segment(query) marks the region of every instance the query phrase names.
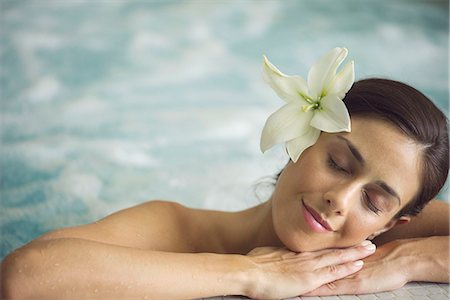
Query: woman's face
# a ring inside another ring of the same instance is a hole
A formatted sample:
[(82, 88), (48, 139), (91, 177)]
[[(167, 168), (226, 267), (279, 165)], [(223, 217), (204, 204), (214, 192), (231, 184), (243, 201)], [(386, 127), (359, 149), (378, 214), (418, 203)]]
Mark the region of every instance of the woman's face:
[(359, 243), (373, 234), (378, 234), (393, 227), (397, 220), (393, 218), (418, 191), (420, 168), (419, 146), (386, 121), (364, 118), (352, 118), (352, 133), (338, 133), (334, 134), (322, 133), (316, 144), (304, 151), (297, 163), (290, 162), (285, 168), (279, 178), (271, 199), (274, 228), (278, 237), (285, 246), (294, 251), (312, 251), (325, 248), (346, 247)]

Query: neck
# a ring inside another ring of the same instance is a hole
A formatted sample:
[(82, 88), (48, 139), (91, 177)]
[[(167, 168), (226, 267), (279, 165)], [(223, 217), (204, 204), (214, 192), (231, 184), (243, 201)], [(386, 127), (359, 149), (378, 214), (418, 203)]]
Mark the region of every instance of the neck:
[(223, 240), (222, 244), (226, 253), (238, 253), (245, 254), (257, 247), (262, 247), (266, 246), (279, 247), (283, 246), (281, 242), (278, 238), (274, 230), (272, 216), (272, 203), (270, 199), (268, 201), (243, 211), (226, 213), (221, 221), (222, 225), (221, 228)]

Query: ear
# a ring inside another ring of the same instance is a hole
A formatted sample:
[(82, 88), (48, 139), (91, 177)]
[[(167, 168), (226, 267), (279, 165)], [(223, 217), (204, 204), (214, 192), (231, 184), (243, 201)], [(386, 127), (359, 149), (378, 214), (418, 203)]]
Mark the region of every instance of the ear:
[(411, 219), (411, 217), (409, 216), (401, 216), (400, 218), (394, 219), (393, 219), (386, 224), (385, 226), (368, 237), (369, 240), (371, 240), (378, 236), (379, 235), (389, 230), (398, 225), (400, 225), (408, 223)]

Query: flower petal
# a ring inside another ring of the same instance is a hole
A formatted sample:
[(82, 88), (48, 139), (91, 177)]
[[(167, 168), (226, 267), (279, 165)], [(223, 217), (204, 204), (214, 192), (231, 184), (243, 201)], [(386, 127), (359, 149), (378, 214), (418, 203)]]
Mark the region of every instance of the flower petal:
[(316, 142), (320, 135), (320, 130), (318, 130), (312, 127), (309, 127), (309, 130), (303, 135), (302, 136), (289, 141), (286, 143), (286, 147), (288, 154), (294, 163), (297, 162), (298, 159), (303, 151), (314, 144)]
[(266, 56), (263, 56), (263, 78), (269, 85), (278, 95), (281, 98), (287, 102), (296, 102), (300, 100), (303, 100), (302, 95), (308, 95), (308, 87), (306, 81), (302, 78), (298, 76), (289, 76), (284, 74), (280, 71), (268, 60)]
[(322, 109), (314, 111), (314, 116), (311, 121), (310, 125), (320, 130), (327, 132), (339, 132), (344, 131), (351, 132), (350, 116), (344, 102), (336, 95), (328, 95), (321, 99), (321, 103)]
[(274, 145), (280, 143), (293, 139), (304, 134), (306, 129), (308, 131), (310, 121), (313, 116), (313, 112), (303, 112), (300, 105), (294, 103), (288, 103), (275, 112), (267, 119), (261, 135), (260, 147), (263, 152), (270, 148)]
[(339, 98), (343, 99), (345, 95), (351, 87), (354, 82), (355, 78), (354, 71), (354, 62), (352, 61), (345, 65), (345, 67), (339, 72), (338, 72), (329, 90), (328, 91), (329, 94), (334, 94), (338, 95)]
[(313, 65), (308, 74), (308, 81), (307, 79), (310, 95), (315, 99), (316, 99), (325, 94), (334, 80), (335, 75), (338, 67), (346, 57), (348, 52), (346, 48), (339, 48), (337, 47), (328, 52), (317, 61)]

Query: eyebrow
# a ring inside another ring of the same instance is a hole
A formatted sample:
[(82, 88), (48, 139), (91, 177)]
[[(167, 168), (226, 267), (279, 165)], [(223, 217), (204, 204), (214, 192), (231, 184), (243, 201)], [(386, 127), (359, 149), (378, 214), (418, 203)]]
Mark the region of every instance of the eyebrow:
[(349, 149), (358, 162), (363, 166), (365, 165), (365, 160), (359, 151), (349, 140), (342, 136), (336, 136), (340, 139), (346, 142), (347, 145)]
[[(363, 166), (364, 166), (366, 162), (364, 158), (356, 147), (346, 138), (342, 136), (338, 135), (337, 137), (342, 140), (346, 143), (350, 151), (357, 161)], [(402, 204), (401, 203), (400, 198), (397, 192), (390, 186), (385, 182), (381, 180), (378, 180), (374, 183), (377, 185), (381, 188), (386, 192), (397, 199), (398, 201), (398, 205)]]
[(383, 189), (383, 190), (389, 194), (394, 197), (398, 200), (398, 204), (400, 207), (401, 203), (400, 198), (395, 190), (391, 187), (385, 182), (380, 180), (379, 180), (374, 183)]

